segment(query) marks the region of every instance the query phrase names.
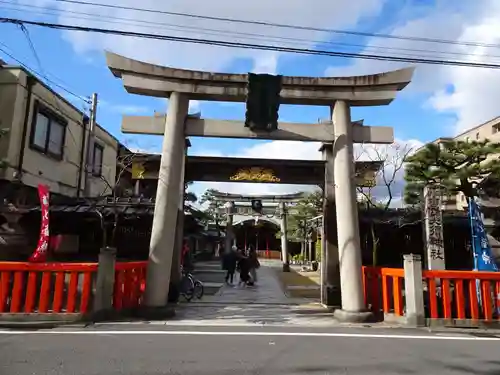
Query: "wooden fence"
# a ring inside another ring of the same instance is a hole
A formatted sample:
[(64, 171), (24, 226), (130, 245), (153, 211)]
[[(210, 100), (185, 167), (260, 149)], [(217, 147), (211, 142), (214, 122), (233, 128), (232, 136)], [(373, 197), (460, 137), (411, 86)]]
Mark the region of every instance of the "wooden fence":
[[(426, 319), (441, 319), (449, 321), (455, 319), (462, 320), (469, 319), (473, 321), (500, 321), (500, 273), (468, 271), (422, 271), (423, 294)], [(364, 296), (367, 307), (377, 315), (390, 314), (401, 317), (405, 315), (404, 270), (395, 268), (363, 267)]]
[(423, 271), (424, 293), (426, 305), (426, 313), (430, 319), (466, 319), (490, 321), (496, 320), (500, 322), (500, 273), (465, 271)]
[[(97, 276), (98, 263), (44, 263), (0, 262), (0, 313), (17, 314), (31, 314), (35, 313), (58, 314), (85, 314), (91, 312)], [(115, 268), (115, 289), (113, 301), (113, 305), (116, 310), (134, 307), (140, 304), (145, 284), (146, 262), (118, 262)]]
[(271, 250), (257, 250), (257, 255), (259, 258), (266, 259), (277, 259), (277, 260), (281, 259), (281, 251)]

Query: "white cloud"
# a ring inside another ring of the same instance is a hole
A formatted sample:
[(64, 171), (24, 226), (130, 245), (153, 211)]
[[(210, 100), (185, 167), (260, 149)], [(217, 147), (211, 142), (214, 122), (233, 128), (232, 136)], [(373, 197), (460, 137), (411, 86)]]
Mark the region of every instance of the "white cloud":
[[(457, 122), (453, 132), (457, 133), (497, 116), (499, 112), (496, 98), (500, 95), (500, 74), (498, 70), (434, 65), (419, 65), (412, 84), (404, 91), (403, 96), (415, 92), (428, 94), (430, 107), (438, 111), (445, 111), (456, 115)], [(389, 31), (392, 35), (442, 39), (460, 42), (472, 41), (494, 44), (500, 43), (500, 27), (499, 23), (500, 3), (496, 0), (479, 0), (472, 2), (458, 2), (451, 0), (443, 0), (420, 17), (406, 21)], [(410, 57), (428, 58), (499, 64), (498, 49), (460, 45), (451, 43), (442, 44), (393, 39), (372, 38), (364, 49), (364, 53), (372, 53)], [(341, 68), (334, 67), (328, 68), (325, 75), (369, 74), (399, 68), (409, 64), (379, 61), (359, 60), (352, 64)], [(421, 51), (404, 51), (402, 48)], [(443, 131), (447, 130), (443, 125)]]
[[(213, 39), (237, 42), (286, 45), (283, 37), (311, 40), (311, 43), (303, 42), (300, 47), (312, 47), (315, 42), (331, 38), (327, 33), (216, 21), (120, 9), (100, 8), (88, 5), (57, 3), (60, 9), (67, 12), (58, 18), (60, 22), (76, 25), (111, 28), (130, 31), (206, 39)], [(197, 0), (174, 0), (162, 2), (151, 0), (144, 0), (139, 3), (133, 0), (121, 0), (119, 6), (137, 7), (171, 12), (192, 13), (209, 16), (260, 21), (285, 24), (297, 24), (320, 28), (353, 28), (364, 17), (377, 15), (382, 10), (385, 0), (341, 0), (335, 1), (317, 0), (312, 7), (309, 0), (258, 0), (247, 2), (224, 0), (215, 0), (208, 2), (201, 2)], [(118, 36), (77, 32), (66, 32), (66, 37), (79, 53), (109, 49), (117, 53), (151, 62), (189, 69), (219, 70), (225, 68), (236, 58), (250, 58), (255, 62), (254, 71), (274, 72), (276, 68), (277, 53), (273, 52), (217, 47), (205, 45), (186, 44)], [(101, 17), (101, 21), (96, 21), (95, 17), (76, 15), (68, 12), (83, 12), (97, 14)], [(116, 5), (115, 0), (100, 0), (100, 3)], [(119, 17), (123, 20), (112, 19), (108, 17)], [(214, 33), (214, 29), (224, 31)], [(294, 41), (290, 46), (298, 46)]]
[(135, 105), (121, 104), (116, 104), (100, 99), (99, 100), (99, 109), (105, 110), (111, 112), (123, 114), (134, 115), (147, 114), (152, 112), (152, 109), (146, 106)]
[(269, 53), (257, 59), (255, 59), (253, 72), (260, 74), (264, 73), (271, 74), (278, 74), (278, 53)]
[(189, 106), (188, 113), (193, 114), (201, 111), (201, 109), (200, 102), (197, 100), (190, 100), (189, 102)]

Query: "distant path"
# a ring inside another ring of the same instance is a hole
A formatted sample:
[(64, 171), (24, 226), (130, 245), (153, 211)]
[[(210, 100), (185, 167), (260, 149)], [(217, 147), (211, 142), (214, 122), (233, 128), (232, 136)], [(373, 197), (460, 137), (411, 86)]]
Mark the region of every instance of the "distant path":
[(307, 302), (304, 300), (293, 300), (287, 297), (284, 292), (279, 281), (276, 276), (276, 268), (281, 266), (280, 261), (270, 260), (260, 260), (261, 266), (257, 271), (257, 275), (258, 281), (254, 287), (238, 287), (239, 274), (235, 274), (235, 286), (224, 285), (214, 296), (204, 299), (207, 303), (218, 303), (222, 304), (226, 303), (235, 304), (281, 304), (285, 305), (289, 304)]

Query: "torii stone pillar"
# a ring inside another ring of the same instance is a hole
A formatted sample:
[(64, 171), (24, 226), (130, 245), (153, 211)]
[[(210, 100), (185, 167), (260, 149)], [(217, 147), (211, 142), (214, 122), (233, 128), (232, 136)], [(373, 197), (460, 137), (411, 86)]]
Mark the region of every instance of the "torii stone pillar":
[(286, 206), (285, 202), (280, 202), (281, 227), (280, 229), (281, 233), (281, 240), (282, 262), (282, 266), (283, 272), (290, 272), (289, 258), (288, 249), (287, 226), (287, 217)]
[[(179, 297), (181, 277), (181, 269), (182, 253), (184, 242), (184, 204), (185, 182), (185, 167), (183, 167), (181, 172), (179, 201), (176, 224), (175, 243), (172, 260), (170, 283), (169, 284), (169, 291), (168, 302), (173, 303), (177, 302)], [(183, 154), (182, 163), (185, 166), (187, 156), (187, 150), (191, 145), (189, 140), (185, 138), (185, 145)]]
[(334, 169), (335, 158), (333, 152), (333, 144), (323, 144), (320, 149), (323, 155), (325, 162), (325, 178), (323, 196), (323, 228), (321, 270), (321, 303), (326, 306), (341, 306), (340, 289), (340, 268), (339, 253), (337, 245), (336, 220), (335, 207), (335, 192)]
[(233, 216), (235, 209), (235, 203), (232, 201), (230, 201), (225, 204), (226, 212), (226, 217), (225, 248), (224, 250), (227, 254), (233, 245), (234, 232), (233, 225)]
[(336, 210), (338, 247), (340, 267), (341, 293), (342, 309), (335, 310), (335, 316), (341, 321), (362, 322), (370, 318), (371, 313), (366, 311), (363, 292), (362, 267), (357, 200), (356, 199), (356, 183), (353, 153), (353, 133), (350, 114), (350, 105), (345, 101), (337, 100), (334, 105), (332, 118), (334, 126), (334, 132), (336, 137), (333, 148), (334, 160), (335, 204)]
[(189, 99), (186, 95), (174, 92), (170, 96), (163, 140), (162, 153), (151, 235), (145, 297), (145, 307), (149, 309), (162, 308), (167, 306), (173, 254), (175, 243), (176, 226), (180, 195), (183, 190), (180, 183), (184, 167), (184, 152), (185, 148), (184, 125), (188, 112)]

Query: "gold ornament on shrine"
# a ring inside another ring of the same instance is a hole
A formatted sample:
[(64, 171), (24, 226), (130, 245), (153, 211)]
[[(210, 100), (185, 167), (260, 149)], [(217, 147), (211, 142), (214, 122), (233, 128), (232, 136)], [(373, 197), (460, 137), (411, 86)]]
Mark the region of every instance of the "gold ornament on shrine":
[(239, 181), (260, 182), (274, 182), (276, 183), (281, 181), (280, 178), (276, 177), (273, 171), (269, 169), (258, 167), (250, 167), (252, 168), (241, 169), (237, 171), (234, 175), (230, 177), (230, 181)]

